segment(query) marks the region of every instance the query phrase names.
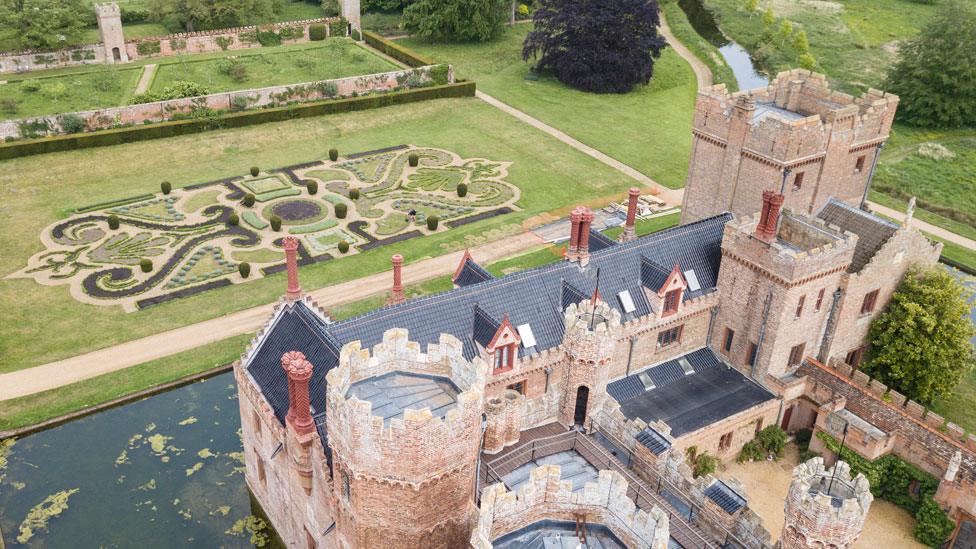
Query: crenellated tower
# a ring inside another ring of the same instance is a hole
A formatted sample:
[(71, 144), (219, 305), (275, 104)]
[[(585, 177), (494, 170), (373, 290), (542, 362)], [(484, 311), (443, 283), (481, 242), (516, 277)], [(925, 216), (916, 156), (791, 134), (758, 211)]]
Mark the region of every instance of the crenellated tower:
[(567, 427), (576, 424), (587, 425), (591, 414), (601, 408), (605, 399), (610, 367), (621, 325), (621, 314), (597, 296), (593, 299), (587, 300), (566, 307), (564, 315), (565, 332), (563, 344), (567, 353), (568, 364), (563, 385), (563, 400), (558, 420)]
[(423, 354), (418, 343), (410, 341), (405, 329), (389, 329), (370, 354), (357, 340), (342, 347), (339, 365), (327, 374), (327, 432), (334, 463), (334, 496), (339, 538), (348, 547), (412, 548), (417, 547), (461, 547), (468, 541), (476, 514), (474, 494), (487, 364), (482, 359), (465, 360), (460, 340), (445, 334)]
[(841, 549), (853, 546), (862, 531), (873, 498), (868, 481), (862, 474), (852, 477), (849, 464), (838, 460), (832, 469), (825, 469), (822, 458), (816, 457), (794, 468), (785, 506), (785, 516), (782, 536), (777, 546), (781, 549), (804, 549), (812, 547), (828, 547)]

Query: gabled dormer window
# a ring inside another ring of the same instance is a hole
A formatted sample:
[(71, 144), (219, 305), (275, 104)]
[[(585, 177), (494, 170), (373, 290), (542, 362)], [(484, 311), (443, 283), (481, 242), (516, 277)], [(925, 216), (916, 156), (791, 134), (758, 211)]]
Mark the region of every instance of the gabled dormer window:
[(497, 347), (495, 350), (495, 362), (494, 366), (496, 371), (513, 368), (514, 364), (514, 358), (517, 353), (516, 344), (510, 344)]
[(509, 320), (508, 315), (506, 314), (494, 336), (487, 346), (487, 351), (492, 355), (493, 373), (496, 374), (510, 370), (514, 367), (514, 363), (518, 352), (518, 347), (522, 341), (521, 337)]
[(667, 292), (665, 296), (663, 310), (663, 315), (669, 315), (677, 312), (682, 292), (681, 288)]

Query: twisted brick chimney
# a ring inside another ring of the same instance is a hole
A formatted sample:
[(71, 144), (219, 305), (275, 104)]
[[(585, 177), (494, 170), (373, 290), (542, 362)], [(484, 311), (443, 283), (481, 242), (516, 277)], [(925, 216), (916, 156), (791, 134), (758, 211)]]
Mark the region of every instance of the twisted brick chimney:
[(401, 269), (402, 271), (403, 256), (399, 254), (394, 254), (391, 259), (393, 272), (393, 281), (392, 294), (388, 304), (397, 304), (404, 301), (404, 296)]
[(635, 227), (638, 204), (638, 200), (641, 194), (639, 188), (634, 187), (629, 190), (627, 215), (624, 230), (620, 237), (620, 242), (627, 242), (634, 239), (636, 235)]
[(286, 258), (287, 274), (288, 283), (285, 297), (289, 300), (297, 300), (301, 295), (301, 289), (299, 284), (297, 258), (298, 240), (292, 236), (286, 236), (283, 240), (283, 246)]
[(288, 378), (289, 407), (286, 417), (286, 425), (292, 427), (298, 435), (306, 435), (315, 432), (315, 427), (310, 411), (309, 382), (312, 375), (313, 366), (306, 358), (304, 354), (298, 351), (290, 351), (282, 356), (281, 360), (282, 366)]
[(578, 244), (578, 258), (581, 264), (587, 265), (589, 257), (588, 245), (590, 234), (590, 230), (591, 224), (594, 218), (594, 214), (589, 208), (581, 207), (582, 210), (580, 218)]
[(763, 191), (763, 205), (759, 222), (755, 230), (756, 237), (767, 242), (772, 242), (776, 237), (778, 222), (780, 211), (785, 199), (783, 195), (775, 191)]
[(582, 214), (582, 207), (577, 207), (571, 212), (569, 217), (571, 222), (570, 237), (566, 258), (570, 261), (574, 261), (578, 258), (579, 236), (579, 230)]

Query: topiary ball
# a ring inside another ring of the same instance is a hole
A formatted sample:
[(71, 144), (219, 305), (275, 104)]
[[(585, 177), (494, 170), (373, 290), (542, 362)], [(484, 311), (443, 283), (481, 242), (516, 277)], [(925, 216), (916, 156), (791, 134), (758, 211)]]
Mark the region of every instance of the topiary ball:
[(335, 205), (335, 213), (337, 218), (342, 219), (346, 218), (347, 212), (347, 205), (343, 203), (339, 203)]
[(334, 162), (338, 159), (338, 150), (335, 148), (331, 148), (329, 151), (329, 156), (330, 160)]
[(307, 190), (310, 195), (315, 195), (318, 190), (318, 182), (311, 180), (306, 180), (306, 186)]
[(272, 215), (270, 219), (271, 227), (273, 231), (280, 231), (282, 223), (282, 219), (276, 215)]
[(243, 278), (248, 278), (251, 270), (250, 264), (246, 262), (243, 262), (238, 265), (238, 270), (240, 274)]
[(254, 206), (256, 199), (255, 195), (251, 193), (247, 193), (244, 197), (242, 201), (244, 206), (249, 207)]
[(260, 169), (256, 166), (251, 166), (250, 171), (251, 175), (256, 177), (260, 173)]
[(350, 245), (349, 247), (349, 242), (344, 240), (340, 240), (338, 244), (338, 249), (340, 253), (344, 254), (348, 252)]
[(349, 198), (352, 200), (358, 200), (360, 197), (360, 190), (358, 189), (350, 189), (348, 195), (349, 193)]
[(435, 215), (427, 217), (426, 221), (428, 229), (432, 231), (438, 228), (439, 221), (439, 217)]
[(151, 260), (147, 258), (142, 258), (139, 263), (141, 271), (145, 273), (151, 272), (153, 268), (153, 264)]
[(463, 183), (461, 183), (457, 185), (456, 191), (458, 196), (462, 197), (466, 196), (468, 189), (467, 184)]
[(226, 222), (228, 226), (235, 226), (239, 225), (240, 219), (238, 214), (236, 213), (231, 213), (228, 217)]
[(415, 153), (411, 153), (408, 157), (409, 166), (412, 167), (417, 167), (419, 163), (419, 156)]
[(161, 190), (164, 195), (169, 195), (172, 189), (171, 183), (167, 181), (163, 181), (162, 183), (161, 181)]
[(118, 216), (114, 214), (108, 216), (107, 222), (110, 229), (115, 230), (119, 228), (120, 224), (120, 220)]

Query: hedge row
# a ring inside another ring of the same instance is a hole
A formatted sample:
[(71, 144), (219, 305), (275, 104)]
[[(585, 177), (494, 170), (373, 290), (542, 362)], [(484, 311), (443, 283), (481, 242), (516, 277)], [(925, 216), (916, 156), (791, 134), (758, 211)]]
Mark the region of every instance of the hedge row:
[(411, 67), (420, 67), (436, 64), (434, 60), (409, 49), (399, 45), (371, 31), (364, 30), (362, 33), (363, 38), (367, 44), (387, 55)]
[(45, 153), (119, 144), (202, 132), (217, 129), (241, 127), (257, 124), (362, 110), (440, 98), (471, 97), (475, 96), (475, 82), (464, 82), (360, 97), (295, 104), (281, 107), (229, 113), (205, 119), (193, 119), (163, 122), (149, 125), (127, 127), (87, 133), (54, 136), (36, 139), (10, 142), (0, 145), (0, 160)]

